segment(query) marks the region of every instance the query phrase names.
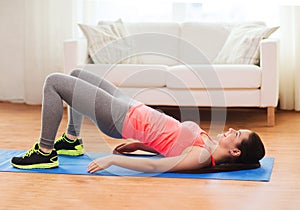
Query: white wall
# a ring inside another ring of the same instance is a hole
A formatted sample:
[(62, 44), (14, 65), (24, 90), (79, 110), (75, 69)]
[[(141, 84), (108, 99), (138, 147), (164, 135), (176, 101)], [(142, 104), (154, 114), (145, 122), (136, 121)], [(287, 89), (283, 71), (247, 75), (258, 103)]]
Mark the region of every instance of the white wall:
[[(0, 100), (18, 100), (24, 98), (24, 61), (25, 39), (24, 21), (25, 17), (25, 1), (21, 0), (1, 0), (0, 3), (0, 74), (1, 72), (0, 81)], [(8, 89), (14, 90), (13, 95), (7, 91), (4, 91)], [(13, 73), (6, 73), (8, 72), (15, 72)]]

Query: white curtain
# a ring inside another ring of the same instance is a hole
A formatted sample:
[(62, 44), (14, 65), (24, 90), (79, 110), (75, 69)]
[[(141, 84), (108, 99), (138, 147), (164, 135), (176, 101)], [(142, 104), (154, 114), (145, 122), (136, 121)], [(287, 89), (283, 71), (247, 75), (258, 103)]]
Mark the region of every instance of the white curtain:
[(300, 6), (290, 5), (280, 6), (280, 29), (281, 33), (280, 42), (280, 99), (280, 108), (288, 110), (300, 110)]
[(14, 101), (23, 100), (23, 91), (24, 93), (23, 82), (24, 52), (24, 13), (24, 7), (25, 3), (23, 1), (15, 0), (1, 0), (0, 3), (0, 69), (0, 101), (2, 100), (7, 101), (12, 100)]
[(1, 74), (0, 81), (0, 100), (9, 101), (18, 101), (30, 104), (40, 104), (42, 100), (42, 90), (44, 81), (47, 75), (53, 72), (63, 72), (63, 40), (74, 36), (75, 19), (77, 10), (76, 1), (70, 0), (28, 0), (24, 1), (16, 0), (1, 0), (0, 5), (0, 22), (1, 26), (0, 33), (0, 67)]
[(24, 86), (24, 99), (27, 104), (40, 104), (42, 99), (42, 89), (44, 80), (46, 76), (53, 72), (63, 72), (63, 40), (73, 37), (74, 27), (74, 14), (76, 10), (76, 6), (72, 0), (25, 0), (25, 43)]

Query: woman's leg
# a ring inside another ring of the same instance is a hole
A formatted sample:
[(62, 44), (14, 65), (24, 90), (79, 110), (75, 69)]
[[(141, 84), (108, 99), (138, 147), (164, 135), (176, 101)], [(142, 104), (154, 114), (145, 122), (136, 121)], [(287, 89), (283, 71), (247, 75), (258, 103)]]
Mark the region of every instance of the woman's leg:
[[(81, 79), (97, 87), (102, 89), (111, 95), (117, 98), (124, 100), (126, 102), (130, 102), (128, 101), (133, 100), (122, 92), (115, 86), (111, 83), (106, 80), (105, 80), (97, 75), (87, 71), (78, 69), (76, 69), (72, 71), (70, 75), (77, 78)], [(82, 120), (82, 114), (79, 113), (71, 107), (69, 105), (68, 109), (69, 117), (67, 132), (67, 134), (71, 134), (74, 138), (75, 137), (79, 136), (81, 128)]]
[(111, 95), (115, 97), (124, 99), (125, 100), (130, 100), (132, 99), (125, 94), (118, 88), (110, 82), (95, 74), (91, 72), (84, 70), (79, 69), (75, 69), (69, 74), (72, 76), (76, 77), (85, 81), (93, 85), (102, 89)]
[(113, 96), (102, 89), (92, 84), (72, 76), (56, 73), (47, 77), (44, 87), (44, 91), (42, 115), (42, 128), (40, 142), (40, 147), (48, 149), (52, 149), (53, 147), (55, 136), (62, 118), (63, 110), (63, 100), (77, 112), (88, 117), (96, 123), (100, 130), (101, 130), (108, 135), (115, 138), (121, 138), (123, 122), (126, 114), (131, 105), (131, 100), (124, 100)]

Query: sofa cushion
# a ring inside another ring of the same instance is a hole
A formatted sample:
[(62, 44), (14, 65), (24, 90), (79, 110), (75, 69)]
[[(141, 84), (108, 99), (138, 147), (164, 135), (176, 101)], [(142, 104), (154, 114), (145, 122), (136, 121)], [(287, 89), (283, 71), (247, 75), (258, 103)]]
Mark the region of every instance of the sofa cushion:
[(173, 22), (163, 22), (158, 24), (149, 22), (138, 22), (136, 23), (126, 23), (125, 25), (130, 35), (130, 39), (132, 39), (136, 50), (139, 55), (143, 64), (155, 64), (174, 65), (178, 63), (179, 53), (179, 41), (178, 37), (180, 37), (180, 24)]
[(166, 76), (166, 85), (168, 88), (179, 89), (184, 89), (188, 88), (192, 89), (221, 88), (240, 88), (259, 88), (261, 84), (261, 70), (258, 66), (254, 65), (231, 65), (228, 64), (224, 65), (189, 65), (191, 66), (182, 65), (170, 67)]
[(102, 64), (88, 64), (83, 66), (79, 66), (79, 68), (90, 71), (108, 80), (116, 85), (120, 87), (138, 87), (142, 88), (146, 87), (151, 88), (165, 87), (165, 78), (167, 70), (167, 66), (161, 65), (145, 65), (139, 64), (135, 65), (131, 64), (120, 64), (116, 65)]
[(184, 63), (191, 64), (207, 64), (212, 62), (222, 48), (233, 26), (228, 24), (223, 23), (193, 22), (185, 22), (181, 24), (181, 31), (180, 54), (180, 58)]

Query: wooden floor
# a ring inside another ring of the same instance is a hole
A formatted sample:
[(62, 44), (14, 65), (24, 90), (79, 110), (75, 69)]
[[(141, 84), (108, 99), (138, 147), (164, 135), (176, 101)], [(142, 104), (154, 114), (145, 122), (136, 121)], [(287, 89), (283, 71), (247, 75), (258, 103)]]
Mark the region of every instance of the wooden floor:
[[(225, 129), (229, 127), (238, 128), (249, 128), (259, 133), (264, 140), (267, 151), (267, 156), (275, 157), (275, 163), (270, 182), (231, 181), (196, 179), (157, 178), (151, 177), (113, 177), (70, 175), (59, 175), (27, 173), (14, 173), (4, 172), (0, 173), (0, 209), (148, 209), (158, 210), (163, 209), (243, 209), (300, 209), (300, 113), (288, 111), (276, 111), (276, 127), (266, 127), (266, 110), (260, 109), (229, 109)], [(39, 138), (40, 124), (40, 106), (32, 106), (21, 104), (0, 103), (0, 134), (1, 144), (0, 149), (28, 149)], [(108, 152), (120, 141), (106, 138), (89, 121), (85, 120), (82, 132), (85, 147), (87, 151)], [(206, 129), (210, 127), (210, 117), (202, 117), (200, 125)], [(67, 120), (65, 115), (58, 133), (64, 132)], [(210, 116), (210, 110), (202, 110), (203, 116)]]

